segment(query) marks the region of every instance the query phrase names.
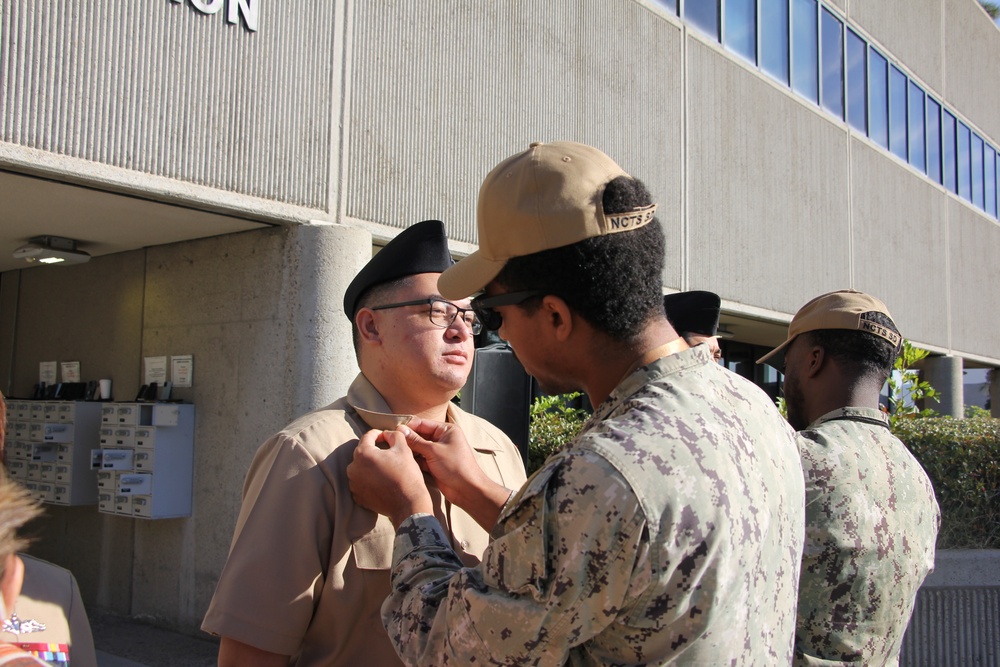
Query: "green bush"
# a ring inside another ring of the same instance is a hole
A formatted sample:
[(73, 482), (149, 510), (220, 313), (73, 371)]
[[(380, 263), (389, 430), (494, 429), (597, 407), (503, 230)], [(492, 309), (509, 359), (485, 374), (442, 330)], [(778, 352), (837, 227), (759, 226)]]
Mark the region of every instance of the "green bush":
[(932, 482), (942, 514), (942, 524), (938, 539), (938, 548), (1000, 548), (1000, 419), (981, 417), (958, 419), (950, 417), (898, 419), (893, 428), (894, 433), (903, 441), (925, 469)]
[(527, 475), (533, 474), (551, 454), (575, 437), (589, 416), (586, 410), (571, 407), (570, 402), (582, 394), (576, 393), (566, 395), (542, 396), (535, 399), (530, 408), (529, 441), (528, 461), (526, 463)]

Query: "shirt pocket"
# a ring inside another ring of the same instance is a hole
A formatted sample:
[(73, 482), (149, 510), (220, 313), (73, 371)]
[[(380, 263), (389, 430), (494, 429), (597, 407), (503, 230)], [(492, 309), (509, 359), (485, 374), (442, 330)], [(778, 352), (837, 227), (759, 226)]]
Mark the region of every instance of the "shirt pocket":
[(373, 530), (352, 541), (352, 549), (355, 566), (360, 570), (391, 570), (393, 545), (395, 535), (395, 531), (388, 518), (380, 515)]
[(487, 583), (500, 589), (538, 599), (544, 596), (548, 580), (547, 526), (548, 517), (547, 488), (555, 467), (550, 465), (538, 471), (507, 504), (499, 518), (494, 534), (495, 539), (483, 555), (483, 576)]

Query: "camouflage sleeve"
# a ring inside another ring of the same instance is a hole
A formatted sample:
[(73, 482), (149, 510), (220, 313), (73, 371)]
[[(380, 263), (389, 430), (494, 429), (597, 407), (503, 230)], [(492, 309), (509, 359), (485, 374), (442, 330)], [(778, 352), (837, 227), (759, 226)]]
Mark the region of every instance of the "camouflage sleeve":
[(648, 578), (645, 517), (631, 488), (608, 462), (593, 453), (578, 453), (551, 461), (510, 500), (499, 518), (499, 536), (488, 548), (479, 567), (463, 569), (435, 518), (419, 514), (400, 525), (395, 542), (391, 593), (382, 608), (383, 624), (406, 665), (563, 665), (571, 648), (595, 636), (640, 594)]

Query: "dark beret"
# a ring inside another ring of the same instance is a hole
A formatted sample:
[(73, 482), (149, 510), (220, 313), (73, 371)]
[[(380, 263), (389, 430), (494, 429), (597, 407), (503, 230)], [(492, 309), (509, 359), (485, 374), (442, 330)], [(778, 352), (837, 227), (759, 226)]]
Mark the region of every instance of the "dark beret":
[(720, 296), (712, 292), (696, 290), (671, 294), (664, 296), (664, 307), (668, 318), (676, 331), (681, 334), (686, 333), (692, 333), (707, 336), (715, 336), (719, 325), (721, 302)]
[(402, 231), (377, 253), (358, 273), (347, 288), (344, 298), (344, 311), (348, 318), (353, 320), (360, 299), (367, 290), (377, 285), (411, 275), (426, 273), (441, 273), (454, 263), (448, 248), (448, 242), (443, 222), (438, 220), (426, 220), (410, 226)]

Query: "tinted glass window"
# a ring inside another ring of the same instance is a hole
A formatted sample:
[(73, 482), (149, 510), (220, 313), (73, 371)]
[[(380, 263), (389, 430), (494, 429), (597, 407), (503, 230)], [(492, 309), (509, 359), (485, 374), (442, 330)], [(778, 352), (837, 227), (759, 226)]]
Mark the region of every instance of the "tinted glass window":
[(719, 0), (692, 0), (684, 3), (684, 17), (689, 23), (718, 40), (719, 38)]
[(763, 70), (783, 83), (789, 84), (789, 0), (761, 0), (761, 66)]
[(983, 155), (984, 141), (977, 135), (973, 133), (971, 145), (971, 178), (972, 200), (975, 205), (984, 209), (984, 172)]
[(927, 95), (926, 114), (926, 144), (927, 172), (928, 176), (937, 182), (942, 184), (941, 157), (940, 105)]
[(971, 202), (971, 152), (970, 148), (971, 136), (969, 128), (959, 121), (957, 133), (958, 138), (957, 143), (958, 147), (956, 160), (957, 164), (958, 180), (958, 192), (959, 196)]
[(844, 117), (844, 84), (843, 23), (825, 8), (822, 12), (821, 25), (822, 63), (822, 106), (840, 119)]
[(949, 112), (943, 109), (942, 114), (942, 167), (943, 175), (942, 184), (953, 193), (958, 193), (957, 180), (957, 167), (958, 161), (956, 139), (957, 126), (955, 117)]
[(792, 88), (811, 101), (818, 102), (818, 12), (816, 0), (792, 0)]
[(926, 171), (925, 140), (926, 136), (925, 123), (925, 95), (920, 87), (910, 82), (908, 103), (909, 105), (908, 120), (909, 158), (910, 164), (922, 171)]
[(851, 126), (862, 133), (867, 133), (867, 45), (857, 34), (848, 29), (847, 36), (847, 111), (848, 121)]
[(677, 9), (677, 0), (658, 0), (659, 4), (660, 4), (670, 9), (672, 13), (676, 15)]
[(756, 64), (756, 0), (727, 0), (725, 15), (725, 45), (730, 49)]
[(985, 211), (993, 217), (997, 217), (996, 182), (996, 153), (988, 144), (985, 149), (984, 158), (984, 173)]
[(869, 137), (876, 143), (885, 148), (889, 147), (888, 122), (888, 64), (886, 59), (876, 51), (870, 49), (869, 74)]
[(892, 153), (905, 160), (907, 156), (907, 80), (903, 72), (894, 66), (890, 66), (890, 70), (889, 135), (889, 148)]

